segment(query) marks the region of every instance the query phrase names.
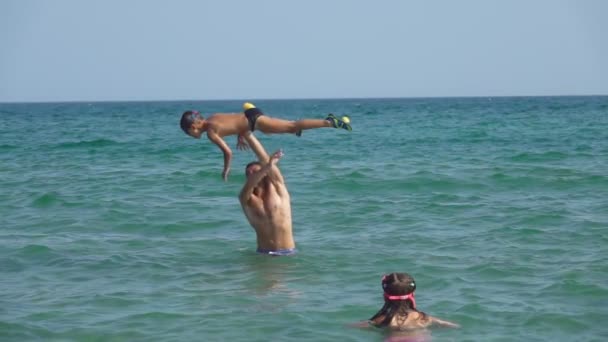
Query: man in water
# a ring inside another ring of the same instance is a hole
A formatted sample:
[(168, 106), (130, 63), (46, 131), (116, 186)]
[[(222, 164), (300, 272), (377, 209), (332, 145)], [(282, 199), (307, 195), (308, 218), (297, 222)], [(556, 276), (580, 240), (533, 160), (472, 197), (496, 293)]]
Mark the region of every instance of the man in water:
[(249, 163), (245, 169), (247, 180), (240, 193), (239, 199), (243, 210), (249, 222), (256, 232), (257, 240), (257, 252), (270, 255), (290, 255), (295, 253), (295, 244), (292, 233), (292, 223), (290, 197), (277, 163), (283, 154), (281, 149), (269, 157), (262, 145), (251, 132), (246, 132), (244, 136), (245, 140), (257, 156), (259, 161)]

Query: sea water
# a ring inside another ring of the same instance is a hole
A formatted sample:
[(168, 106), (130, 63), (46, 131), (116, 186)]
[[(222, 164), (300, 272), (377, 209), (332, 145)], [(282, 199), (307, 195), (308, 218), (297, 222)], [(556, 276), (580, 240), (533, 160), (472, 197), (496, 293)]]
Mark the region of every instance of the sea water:
[(366, 99), (253, 101), (269, 115), (286, 119), (323, 118), (329, 113), (351, 116), (353, 132), (328, 128), (305, 131), (303, 136), (256, 134), (269, 152), (282, 148), (286, 154), (279, 164), (292, 197), (294, 235), (299, 253), (292, 257), (271, 257), (255, 254), (255, 236), (236, 199), (245, 179), (244, 166), (255, 158), (251, 152), (236, 151), (236, 137), (225, 138), (235, 154), (228, 182), (221, 181), (222, 153), (204, 137), (199, 141), (186, 136), (178, 127), (182, 111), (196, 109), (207, 115), (216, 112), (239, 112), (245, 100), (215, 101), (0, 104), (0, 341), (383, 341), (388, 335), (381, 330), (353, 328), (351, 324), (371, 317), (382, 305), (381, 275), (391, 272), (408, 272), (417, 280), (417, 307), (426, 313), (461, 324), (461, 329), (431, 329), (433, 341), (605, 341), (608, 333), (608, 97), (519, 97), (507, 98)]

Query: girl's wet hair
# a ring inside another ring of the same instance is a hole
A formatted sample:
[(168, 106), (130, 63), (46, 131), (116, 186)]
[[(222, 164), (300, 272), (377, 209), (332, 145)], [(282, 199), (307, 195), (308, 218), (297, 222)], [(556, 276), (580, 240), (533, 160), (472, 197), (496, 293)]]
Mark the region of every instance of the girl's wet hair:
[(387, 295), (398, 296), (407, 295), (414, 292), (416, 288), (415, 280), (412, 276), (406, 273), (393, 273), (383, 276), (381, 284), (384, 291)]
[[(406, 273), (392, 273), (387, 275), (383, 276), (381, 284), (383, 289), (385, 302), (383, 306), (370, 320), (374, 325), (384, 327), (389, 326), (395, 317), (399, 326), (403, 325), (407, 318), (409, 312), (415, 311), (424, 316), (423, 317), (427, 315), (417, 310), (413, 298), (413, 294), (416, 288), (416, 284), (414, 278), (410, 275)], [(388, 298), (398, 296), (406, 296), (409, 298), (397, 300)], [(381, 319), (380, 322), (376, 320)]]

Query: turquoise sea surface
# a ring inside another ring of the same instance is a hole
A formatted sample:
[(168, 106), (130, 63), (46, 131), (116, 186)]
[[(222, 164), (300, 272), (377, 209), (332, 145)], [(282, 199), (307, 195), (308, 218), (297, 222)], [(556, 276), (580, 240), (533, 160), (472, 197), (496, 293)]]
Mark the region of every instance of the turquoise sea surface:
[(0, 104), (0, 341), (382, 341), (390, 336), (384, 330), (352, 328), (352, 323), (369, 318), (383, 305), (380, 277), (389, 272), (409, 272), (417, 281), (416, 299), (420, 311), (461, 324), (461, 329), (431, 329), (432, 341), (608, 341), (608, 97), (479, 98), (294, 100), (253, 101), (269, 115), (289, 119), (325, 117), (329, 112), (351, 115), (353, 131), (326, 129), (305, 131), (303, 136), (256, 134), (269, 152), (282, 147), (286, 153), (280, 164), (292, 197), (294, 233), (299, 253), (292, 257), (272, 257), (255, 254), (255, 236), (236, 199), (244, 180), (244, 164), (254, 159), (251, 152), (236, 151), (236, 137), (226, 138), (236, 154), (228, 183), (221, 180), (222, 154), (206, 139), (189, 139), (178, 127), (182, 111), (193, 108), (207, 115), (216, 112), (238, 112), (245, 100), (215, 101)]

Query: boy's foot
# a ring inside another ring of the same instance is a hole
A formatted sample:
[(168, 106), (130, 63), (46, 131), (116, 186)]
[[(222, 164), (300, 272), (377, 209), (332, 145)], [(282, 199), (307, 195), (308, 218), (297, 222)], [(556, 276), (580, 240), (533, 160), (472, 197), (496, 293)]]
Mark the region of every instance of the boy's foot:
[(334, 128), (341, 128), (345, 129), (352, 132), (352, 128), (350, 124), (350, 119), (348, 116), (344, 116), (340, 119), (336, 118), (331, 112), (327, 117), (326, 120), (330, 122)]

